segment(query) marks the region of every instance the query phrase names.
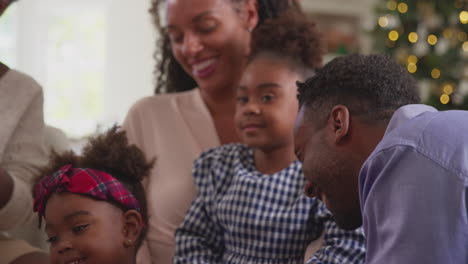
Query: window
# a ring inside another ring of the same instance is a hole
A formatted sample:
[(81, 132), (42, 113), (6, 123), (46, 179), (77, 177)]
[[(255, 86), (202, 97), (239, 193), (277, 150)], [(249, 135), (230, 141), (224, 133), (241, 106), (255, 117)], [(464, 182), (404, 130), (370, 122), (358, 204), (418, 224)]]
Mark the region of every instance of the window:
[(14, 4), (13, 6), (5, 11), (1, 18), (0, 29), (0, 55), (1, 61), (12, 67), (16, 67), (17, 60), (15, 51), (17, 35), (17, 20), (16, 18), (17, 8)]
[(87, 134), (94, 131), (102, 120), (103, 112), (102, 102), (104, 97), (102, 88), (105, 87), (106, 37), (105, 13), (103, 9), (96, 7), (90, 10), (64, 10), (49, 17), (46, 25), (45, 60), (45, 96), (47, 101), (44, 109), (47, 124), (65, 128), (68, 135), (75, 136)]
[(29, 74), (41, 84), (44, 90), (44, 116), (47, 124), (60, 128), (70, 137), (75, 138), (86, 136), (116, 123), (121, 123), (131, 104), (141, 97), (152, 94), (153, 87), (152, 80), (153, 61), (152, 57), (155, 35), (148, 12), (150, 1), (106, 0), (43, 0), (39, 1), (25, 0), (13, 4), (0, 19), (0, 59), (11, 67)]

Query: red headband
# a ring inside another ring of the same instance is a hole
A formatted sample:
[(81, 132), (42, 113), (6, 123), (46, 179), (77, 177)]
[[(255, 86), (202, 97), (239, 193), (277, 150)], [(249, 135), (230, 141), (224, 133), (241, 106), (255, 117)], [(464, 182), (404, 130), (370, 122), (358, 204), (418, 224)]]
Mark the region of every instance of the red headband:
[(82, 194), (90, 196), (99, 200), (115, 202), (120, 205), (126, 210), (135, 209), (141, 213), (141, 209), (138, 201), (130, 191), (119, 181), (110, 175), (104, 172), (92, 169), (82, 168), (72, 168), (72, 165), (65, 165), (52, 175), (45, 177), (39, 181), (35, 188), (35, 192), (34, 211), (39, 213), (39, 225), (41, 224), (41, 220), (45, 212), (45, 205), (51, 194), (56, 193), (68, 192), (78, 194)]

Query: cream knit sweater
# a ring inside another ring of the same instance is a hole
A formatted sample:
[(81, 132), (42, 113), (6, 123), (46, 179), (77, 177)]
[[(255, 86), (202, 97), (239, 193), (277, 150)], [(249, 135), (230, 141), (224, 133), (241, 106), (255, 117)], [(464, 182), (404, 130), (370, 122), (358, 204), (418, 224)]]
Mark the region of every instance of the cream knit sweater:
[(47, 161), (47, 151), (44, 146), (43, 94), (40, 85), (28, 76), (15, 70), (9, 70), (0, 80), (0, 166), (12, 176), (14, 184), (14, 189), (10, 200), (0, 211), (0, 252), (1, 258), (15, 252), (2, 252), (1, 245), (11, 236), (23, 239), (38, 247), (44, 247), (44, 237), (43, 232), (37, 229), (37, 219), (34, 215), (32, 209), (33, 200), (31, 191), (34, 178), (38, 173), (38, 168), (45, 165)]

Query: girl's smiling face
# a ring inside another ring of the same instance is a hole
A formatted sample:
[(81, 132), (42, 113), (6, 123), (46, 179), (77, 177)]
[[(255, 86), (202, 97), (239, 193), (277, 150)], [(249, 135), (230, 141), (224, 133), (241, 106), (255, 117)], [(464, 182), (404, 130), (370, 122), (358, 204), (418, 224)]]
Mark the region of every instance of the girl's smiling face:
[(134, 240), (132, 245), (129, 245), (128, 231), (126, 227), (126, 221), (124, 213), (121, 209), (106, 201), (99, 201), (82, 195), (70, 193), (62, 193), (60, 194), (54, 194), (49, 198), (45, 212), (46, 230), (50, 244), (50, 256), (52, 264), (73, 264), (77, 263), (98, 264), (133, 263), (135, 258)]
[(261, 56), (254, 59), (247, 67), (242, 77), (239, 88), (237, 90), (237, 101), (235, 118), (237, 126), (237, 130), (243, 143), (252, 147), (266, 150), (279, 148), (293, 144), (293, 128), (298, 109), (296, 82), (300, 78), (298, 74), (293, 71), (288, 63), (280, 59), (272, 58), (265, 56)]

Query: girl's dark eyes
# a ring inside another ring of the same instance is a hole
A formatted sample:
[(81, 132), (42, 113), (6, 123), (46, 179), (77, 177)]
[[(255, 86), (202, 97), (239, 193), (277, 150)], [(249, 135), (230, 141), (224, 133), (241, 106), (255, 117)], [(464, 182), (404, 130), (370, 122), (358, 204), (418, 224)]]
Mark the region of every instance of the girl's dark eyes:
[(248, 102), (248, 98), (246, 97), (237, 97), (237, 102), (240, 104), (244, 104)]
[[(274, 99), (274, 95), (270, 95), (271, 94), (267, 95), (262, 95), (260, 98), (261, 102), (265, 103), (269, 103), (270, 102)], [(237, 97), (237, 102), (240, 104), (245, 104), (249, 101), (248, 97), (244, 96), (239, 96), (241, 97)]]
[[(84, 225), (79, 225), (72, 228), (72, 232), (75, 234), (77, 234), (86, 229), (89, 225), (90, 224), (86, 224)], [(51, 244), (53, 244), (58, 241), (59, 237), (57, 236), (50, 236), (46, 241)]]
[(78, 233), (85, 229), (90, 225), (88, 224), (84, 225), (81, 225), (73, 227), (72, 230), (74, 233)]
[(46, 241), (51, 244), (52, 244), (58, 240), (58, 237), (56, 236), (53, 236), (49, 237)]
[(272, 95), (264, 95), (261, 97), (263, 103), (264, 102), (269, 102), (273, 100), (274, 96)]

